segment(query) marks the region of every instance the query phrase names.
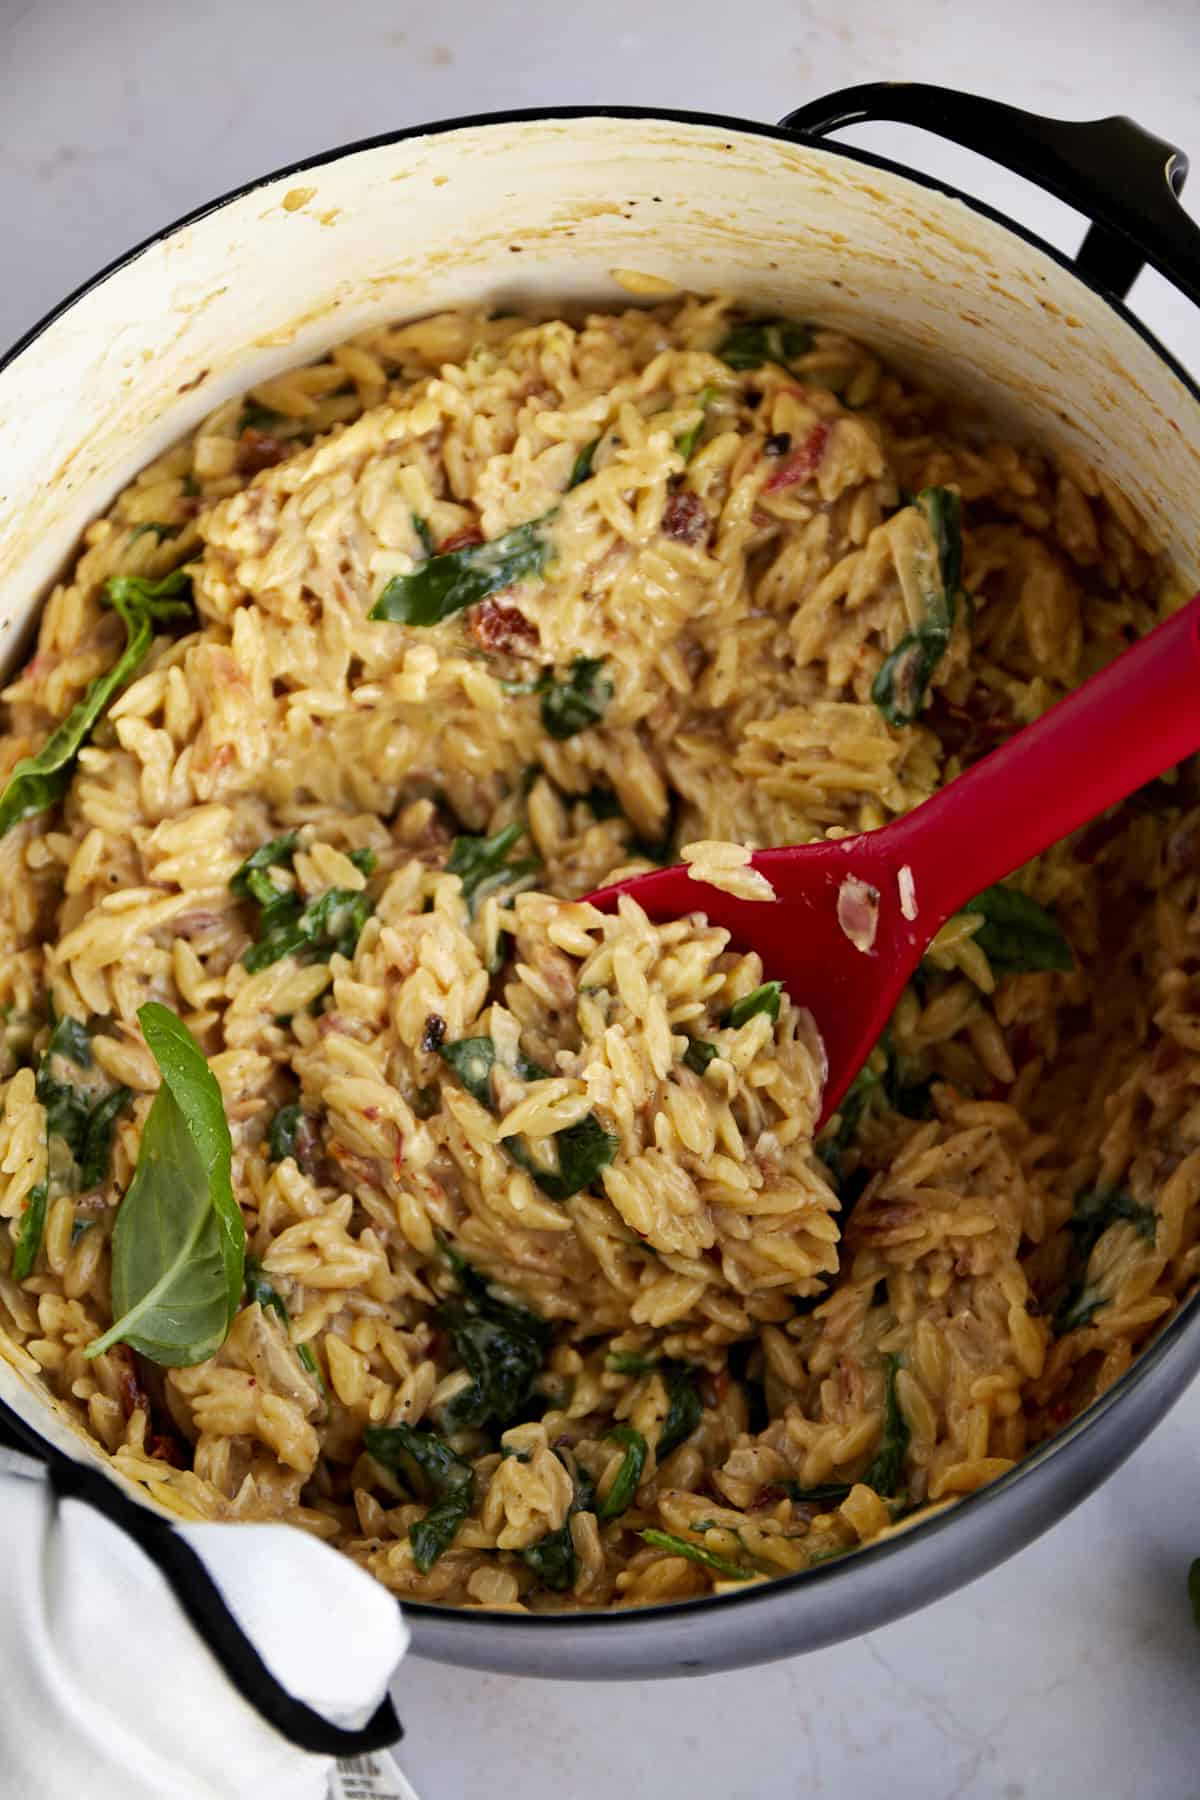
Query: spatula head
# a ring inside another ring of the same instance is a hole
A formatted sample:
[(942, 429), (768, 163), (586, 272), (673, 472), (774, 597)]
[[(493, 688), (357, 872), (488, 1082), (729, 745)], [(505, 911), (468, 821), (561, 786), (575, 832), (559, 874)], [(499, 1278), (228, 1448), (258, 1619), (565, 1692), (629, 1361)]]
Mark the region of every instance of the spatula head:
[(734, 948), (759, 953), (765, 978), (780, 980), (793, 1003), (813, 1013), (829, 1061), (820, 1123), (831, 1115), (882, 1033), (900, 995), (942, 919), (923, 909), (915, 877), (889, 827), (866, 834), (804, 846), (762, 850), (753, 855), (751, 865), (771, 882), (777, 896), (774, 902), (742, 900), (693, 877), (683, 865), (651, 872), (592, 894), (592, 903), (606, 910), (626, 893), (655, 921), (700, 912), (729, 931)]

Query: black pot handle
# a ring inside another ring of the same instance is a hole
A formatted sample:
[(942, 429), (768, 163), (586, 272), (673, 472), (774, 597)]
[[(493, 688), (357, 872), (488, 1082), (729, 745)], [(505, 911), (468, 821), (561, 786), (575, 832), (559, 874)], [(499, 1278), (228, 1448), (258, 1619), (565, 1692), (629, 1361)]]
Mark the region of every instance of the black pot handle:
[(1084, 277), (1123, 299), (1143, 265), (1148, 262), (1196, 304), (1200, 306), (1200, 230), (1178, 201), (1188, 169), (1187, 154), (1122, 116), (1090, 121), (1066, 121), (1043, 117), (1003, 103), (927, 84), (880, 82), (851, 87), (801, 106), (781, 120), (781, 127), (817, 138), (853, 124), (885, 120), (921, 127), (983, 155), (1034, 182), (1083, 213), (1092, 222), (1075, 262)]

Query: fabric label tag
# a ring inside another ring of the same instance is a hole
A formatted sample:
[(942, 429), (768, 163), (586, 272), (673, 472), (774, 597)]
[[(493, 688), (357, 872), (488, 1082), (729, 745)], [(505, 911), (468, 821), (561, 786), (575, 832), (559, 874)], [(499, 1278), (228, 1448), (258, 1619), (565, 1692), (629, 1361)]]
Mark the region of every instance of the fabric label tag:
[(373, 1752), (359, 1757), (339, 1759), (329, 1781), (328, 1800), (420, 1800), (415, 1791), (388, 1752)]

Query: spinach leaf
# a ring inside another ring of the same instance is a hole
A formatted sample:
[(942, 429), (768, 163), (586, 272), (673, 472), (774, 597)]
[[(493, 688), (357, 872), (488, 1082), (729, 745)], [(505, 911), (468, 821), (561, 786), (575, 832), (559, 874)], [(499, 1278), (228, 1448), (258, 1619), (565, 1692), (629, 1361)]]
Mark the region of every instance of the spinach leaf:
[(12, 1278), (19, 1282), (25, 1280), (33, 1271), (43, 1237), (49, 1189), (49, 1170), (30, 1191), (20, 1218), (19, 1232), (13, 1245)]
[(697, 447), (704, 429), (707, 408), (717, 396), (718, 389), (711, 385), (706, 385), (698, 395), (696, 403), (699, 409), (699, 416), (695, 424), (680, 434), (675, 441), (675, 448), (685, 461), (689, 461)]
[(1092, 1254), (1100, 1239), (1112, 1225), (1122, 1221), (1131, 1225), (1144, 1242), (1153, 1246), (1157, 1232), (1157, 1215), (1154, 1209), (1138, 1204), (1126, 1190), (1097, 1190), (1079, 1195), (1067, 1227), (1073, 1240), (1068, 1272), (1069, 1283), (1052, 1316), (1051, 1327), (1055, 1336), (1060, 1337), (1089, 1323), (1109, 1297), (1095, 1292), (1088, 1284), (1087, 1273)]
[(272, 1119), (268, 1135), (269, 1158), (273, 1162), (279, 1162), (288, 1158), (297, 1159), (297, 1135), (302, 1127), (304, 1115), (302, 1106), (297, 1102), (279, 1108)]
[(457, 1355), (472, 1377), (471, 1385), (457, 1392), (441, 1409), (444, 1422), (451, 1431), (494, 1423), (502, 1429), (513, 1421), (529, 1398), (536, 1378), (541, 1370), (550, 1338), (550, 1325), (530, 1309), (494, 1295), (487, 1280), (444, 1241), (442, 1246), (460, 1285), (461, 1297), (448, 1301), (438, 1311), (439, 1320), (448, 1330)]
[(572, 663), (568, 677), (562, 681), (550, 680), (542, 695), (540, 710), (542, 724), (548, 735), (559, 741), (564, 741), (603, 720), (614, 691), (612, 681), (602, 674), (605, 659), (580, 657)]
[(852, 1483), (825, 1483), (806, 1488), (796, 1481), (786, 1480), (769, 1485), (782, 1488), (792, 1501), (802, 1504), (826, 1504), (832, 1506), (839, 1504), (850, 1494)]
[(435, 1434), (401, 1424), (390, 1427), (368, 1427), (362, 1436), (366, 1451), (387, 1467), (401, 1470), (413, 1486), (409, 1465), (415, 1465), (427, 1493), (431, 1494), (434, 1502), (424, 1518), (409, 1527), (408, 1537), (415, 1565), (421, 1573), (426, 1575), (450, 1545), (471, 1509), (474, 1497), (474, 1476), (472, 1468)]
[(722, 1027), (738, 1028), (759, 1014), (766, 1014), (775, 1021), (779, 1016), (782, 987), (781, 981), (775, 980), (761, 985), (734, 1003), (719, 1021)]
[(836, 1181), (840, 1179), (841, 1155), (854, 1141), (863, 1113), (872, 1094), (880, 1085), (880, 1077), (865, 1066), (858, 1073), (836, 1110), (839, 1122), (836, 1132), (824, 1134), (817, 1147), (817, 1153), (830, 1170)]
[(811, 331), (807, 326), (777, 317), (743, 321), (734, 324), (715, 353), (729, 366), (738, 370), (756, 369), (769, 361), (790, 369), (794, 362), (811, 350), (813, 341)]
[(333, 888), (302, 906), (297, 895), (286, 894), (263, 910), (264, 934), (242, 956), (243, 966), (253, 974), (290, 954), (303, 954), (308, 961), (327, 961), (334, 953), (351, 958), (362, 930), (373, 909), (373, 903), (364, 891)]
[(520, 858), (510, 862), (507, 854), (526, 833), (526, 827), (521, 821), (515, 821), (492, 836), (458, 836), (453, 841), (445, 870), (460, 877), (463, 896), (472, 915), (480, 901), (489, 894), (518, 881), (524, 882), (542, 866), (536, 858)]
[(725, 1579), (748, 1580), (754, 1577), (755, 1571), (741, 1566), (710, 1551), (705, 1547), (657, 1529), (645, 1529), (638, 1534), (648, 1545), (672, 1554), (684, 1557), (705, 1567)]
[(175, 538), (182, 532), (182, 526), (156, 522), (145, 522), (132, 527), (129, 539), (130, 545), (144, 535), (153, 533), (159, 543)]
[(596, 1510), (598, 1520), (605, 1521), (614, 1519), (627, 1510), (634, 1498), (641, 1479), (648, 1453), (646, 1441), (642, 1433), (628, 1426), (620, 1425), (606, 1433), (606, 1439), (625, 1446), (625, 1455), (607, 1494)]
[(1071, 950), (1053, 915), (1017, 889), (998, 884), (985, 890), (962, 910), (968, 914), (981, 914), (985, 922), (975, 934), (974, 939), (997, 971), (1006, 972), (1054, 970), (1067, 972), (1075, 966)]
[(47, 1048), (47, 1055), (57, 1054), (65, 1057), (81, 1069), (91, 1068), (92, 1058), (90, 1043), (90, 1034), (86, 1026), (68, 1015), (64, 1015), (54, 1026)]
[(609, 1352), (606, 1358), (606, 1364), (609, 1370), (623, 1375), (639, 1375), (648, 1372), (657, 1366), (657, 1358), (646, 1356), (640, 1353), (628, 1351)]
[(365, 876), (370, 876), (374, 871), (377, 865), (377, 857), (375, 851), (368, 847), (363, 847), (349, 851), (348, 860)]
[(490, 1109), (493, 1104), (491, 1076), (496, 1060), (496, 1052), (493, 1040), (487, 1037), (477, 1037), (445, 1043), (437, 1047), (437, 1053), (455, 1073), (461, 1084), (478, 1103)]
[(181, 569), (157, 581), (127, 576), (109, 578), (101, 597), (119, 613), (127, 630), (124, 651), (106, 673), (93, 681), (65, 719), (56, 726), (35, 756), (22, 758), (14, 765), (0, 799), (0, 837), (19, 822), (51, 807), (63, 798), (70, 784), (78, 753), (116, 694), (132, 678), (150, 650), (156, 621), (190, 614), (191, 578)]
[(572, 1585), (575, 1577), (576, 1559), (569, 1519), (578, 1511), (595, 1511), (595, 1491), (590, 1478), (584, 1470), (576, 1465), (573, 1472), (574, 1492), (564, 1524), (521, 1553), (523, 1559), (545, 1585), (557, 1591), (563, 1591)]
[(101, 1186), (107, 1178), (111, 1161), (111, 1149), (117, 1121), (128, 1108), (133, 1098), (132, 1090), (125, 1086), (119, 1086), (94, 1107), (88, 1119), (78, 1160), (80, 1188), (86, 1192)]
[(691, 1371), (684, 1365), (669, 1363), (663, 1365), (661, 1373), (667, 1395), (668, 1408), (656, 1446), (656, 1459), (659, 1464), (695, 1430), (701, 1422), (703, 1411), (701, 1399), (693, 1383)]
[(230, 880), (229, 889), (239, 898), (256, 900), (260, 905), (269, 905), (280, 897), (282, 891), (269, 882), (265, 885), (253, 878), (272, 867), (292, 868), (299, 837), (298, 831), (293, 830), (263, 844), (242, 863)]
[(718, 1046), (708, 1041), (696, 1038), (691, 1038), (682, 1060), (687, 1068), (699, 1075), (703, 1076), (712, 1061), (720, 1055)]
[(960, 587), (962, 559), (961, 502), (957, 494), (944, 487), (922, 489), (913, 503), (924, 518), (932, 536), (937, 566), (936, 579), (931, 578), (921, 596), (926, 613), (918, 627), (905, 635), (883, 663), (872, 684), (871, 697), (889, 723), (901, 727), (911, 724), (920, 710), (934, 672), (949, 645), (953, 627), (955, 606)]
[(603, 438), (598, 436), (582, 447), (575, 459), (567, 484), (566, 491), (570, 491), (590, 478), (593, 472), (593, 463), (595, 454)]
[(413, 529), (427, 558), (431, 558), (435, 552), (434, 540), (428, 520), (413, 511), (410, 516)]
[(885, 1418), (880, 1446), (872, 1462), (861, 1478), (862, 1482), (875, 1490), (880, 1496), (889, 1497), (896, 1493), (910, 1439), (910, 1431), (899, 1406), (896, 1393), (896, 1376), (903, 1363), (899, 1354), (890, 1354), (884, 1358), (886, 1374)]
[[(34, 1094), (45, 1110), (46, 1173), (29, 1195), (14, 1243), (12, 1274), (18, 1282), (32, 1273), (42, 1241), (52, 1176), (84, 1191), (98, 1187), (107, 1176), (115, 1121), (133, 1097), (127, 1087), (119, 1087), (98, 1101), (54, 1074), (55, 1057), (85, 1069), (92, 1065), (89, 1032), (81, 1023), (66, 1015), (57, 1022), (38, 1066)], [(69, 1169), (52, 1151), (52, 1141), (61, 1142), (70, 1159)]]
[(297, 1359), (305, 1369), (315, 1380), (323, 1393), (327, 1392), (318, 1361), (310, 1343), (304, 1340), (295, 1346)]
[(596, 820), (601, 822), (624, 816), (620, 802), (612, 790), (599, 786), (594, 786), (583, 795), (567, 795), (569, 801), (580, 801), (587, 806)]
[(255, 1256), (246, 1255), (244, 1265), (244, 1279), (247, 1298), (250, 1303), (257, 1302), (265, 1313), (268, 1309), (274, 1311), (290, 1332), (290, 1317), (286, 1304), (266, 1275), (260, 1260)]
[[(605, 1130), (593, 1114), (553, 1135), (558, 1169), (548, 1168), (535, 1159), (518, 1138), (503, 1139), (503, 1147), (512, 1160), (527, 1171), (547, 1196), (560, 1203), (590, 1185), (601, 1169), (613, 1161), (619, 1147), (619, 1138)], [(494, 1104), (490, 1077), (498, 1059), (493, 1040), (483, 1037), (453, 1041), (438, 1047), (438, 1052), (473, 1098), (490, 1109)], [(547, 1072), (518, 1052), (515, 1072), (526, 1082), (544, 1078)]]
[(151, 1001), (140, 1008), (137, 1018), (163, 1078), (145, 1123), (135, 1176), (119, 1207), (112, 1242), (112, 1327), (84, 1350), (89, 1359), (121, 1341), (163, 1366), (186, 1366), (208, 1359), (223, 1343), (237, 1309), (244, 1279), (245, 1229), (231, 1185), (231, 1141), (220, 1089), (196, 1040), (169, 1008)]
[(553, 513), (520, 525), (492, 541), (433, 556), (410, 573), (390, 578), (368, 615), (371, 620), (404, 623), (415, 626), (431, 626), (521, 580), (541, 573), (550, 557), (552, 546), (547, 529)]
[(550, 1199), (561, 1203), (591, 1186), (599, 1172), (615, 1160), (620, 1141), (617, 1135), (606, 1131), (592, 1113), (576, 1124), (553, 1134), (559, 1164), (557, 1171), (547, 1169), (535, 1161), (516, 1138), (505, 1139), (504, 1145), (509, 1155), (532, 1176), (539, 1187)]
[(237, 432), (239, 436), (247, 430), (258, 432), (267, 435), (273, 435), (280, 427), (288, 422), (286, 416), (253, 400), (247, 400), (237, 422)]

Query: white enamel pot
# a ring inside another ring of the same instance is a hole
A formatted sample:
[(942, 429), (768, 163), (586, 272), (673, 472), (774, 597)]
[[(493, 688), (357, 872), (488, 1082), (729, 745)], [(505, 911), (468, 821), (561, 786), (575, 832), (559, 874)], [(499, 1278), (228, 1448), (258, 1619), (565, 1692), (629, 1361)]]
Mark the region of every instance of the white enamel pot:
[[(645, 272), (693, 289), (730, 291), (758, 309), (821, 321), (863, 336), (909, 376), (962, 389), (1015, 432), (1074, 449), (1106, 470), (1153, 524), (1184, 575), (1200, 586), (1200, 391), (1120, 303), (1140, 266), (1149, 261), (1200, 304), (1200, 234), (1176, 204), (1186, 159), (1126, 120), (1067, 125), (940, 89), (890, 84), (852, 90), (804, 108), (776, 128), (709, 116), (597, 107), (515, 114), (423, 127), (335, 151), (250, 185), (164, 230), (72, 296), (0, 361), (0, 632), (10, 665), (80, 532), (140, 467), (227, 397), (369, 326), (468, 302), (554, 297), (629, 304), (613, 270)], [(1187, 1304), (1123, 1379), (1060, 1435), (1004, 1478), (903, 1535), (807, 1573), (722, 1598), (620, 1614), (525, 1617), (407, 1606), (418, 1653), (481, 1668), (556, 1677), (647, 1677), (715, 1670), (808, 1651), (880, 1625), (982, 1574), (1070, 1511), (1139, 1443), (1200, 1369), (1200, 1311)], [(869, 117), (917, 123), (985, 153), (1039, 182), (1095, 222), (1075, 263), (973, 201), (865, 153), (828, 147), (822, 134)], [(85, 1461), (94, 1454), (8, 1350), (0, 1362), (0, 1387), (10, 1428)]]

